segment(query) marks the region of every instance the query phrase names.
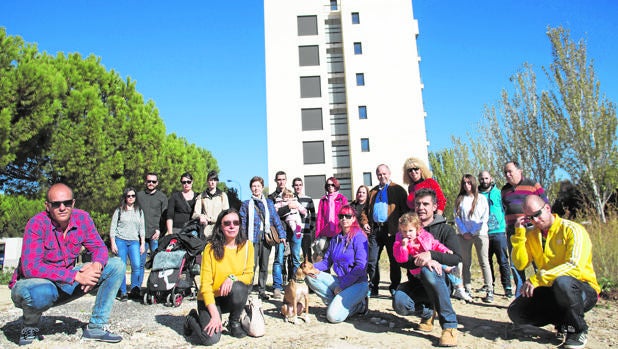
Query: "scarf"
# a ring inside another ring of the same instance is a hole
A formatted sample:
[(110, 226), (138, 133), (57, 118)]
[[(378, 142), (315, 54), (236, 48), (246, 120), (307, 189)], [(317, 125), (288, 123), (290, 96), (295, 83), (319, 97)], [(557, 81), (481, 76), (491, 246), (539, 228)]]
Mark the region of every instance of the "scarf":
[(328, 202), (328, 217), (329, 231), (333, 233), (337, 233), (337, 228), (338, 222), (335, 217), (337, 212), (336, 213), (335, 199), (338, 195), (338, 191), (335, 191), (335, 192), (327, 194)]
[(261, 213), (259, 218), (263, 220), (261, 225), (262, 231), (268, 231), (270, 228), (270, 218), (269, 211), (266, 199), (262, 194), (260, 198), (253, 195), (249, 201), (248, 215), (249, 217), (248, 226), (247, 228), (248, 240), (253, 242), (255, 233), (254, 234), (254, 229), (255, 209), (257, 208), (260, 214), (262, 210), (259, 208), (259, 204), (256, 208), (255, 201), (261, 201), (264, 207), (263, 217)]

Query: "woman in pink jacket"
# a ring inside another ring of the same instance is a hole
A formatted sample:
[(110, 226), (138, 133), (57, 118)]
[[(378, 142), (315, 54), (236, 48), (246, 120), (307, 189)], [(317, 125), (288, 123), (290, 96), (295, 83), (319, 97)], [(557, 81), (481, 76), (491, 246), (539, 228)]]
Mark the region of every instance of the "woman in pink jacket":
[(326, 193), (320, 200), (318, 207), (316, 222), (316, 238), (313, 245), (314, 256), (320, 258), (328, 247), (328, 242), (333, 236), (337, 235), (337, 231), (339, 222), (337, 215), (342, 206), (349, 204), (347, 198), (339, 192), (340, 184), (338, 180), (334, 177), (330, 177), (326, 180), (325, 187)]

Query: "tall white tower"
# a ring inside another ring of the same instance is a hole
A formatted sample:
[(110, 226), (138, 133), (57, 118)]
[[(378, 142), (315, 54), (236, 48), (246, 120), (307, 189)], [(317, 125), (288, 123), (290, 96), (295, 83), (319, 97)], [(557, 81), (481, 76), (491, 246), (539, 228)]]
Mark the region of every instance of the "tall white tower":
[(306, 193), (316, 199), (323, 195), (325, 179), (333, 175), (340, 181), (342, 193), (352, 200), (355, 189), (362, 184), (372, 186), (377, 184), (375, 173), (376, 166), (383, 163), (391, 168), (393, 181), (402, 184), (402, 165), (406, 158), (413, 156), (427, 160), (427, 143), (419, 66), (420, 59), (417, 48), (418, 23), (413, 17), (411, 0), (264, 0), (268, 156), (269, 186), (274, 186), (274, 174), (280, 170), (286, 171), (289, 187), (293, 177), (304, 178)]

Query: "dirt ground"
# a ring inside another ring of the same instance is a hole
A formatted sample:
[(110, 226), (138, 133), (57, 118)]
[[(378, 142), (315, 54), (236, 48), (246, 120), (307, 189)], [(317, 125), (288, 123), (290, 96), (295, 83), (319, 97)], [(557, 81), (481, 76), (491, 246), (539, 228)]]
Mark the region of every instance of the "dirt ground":
[[(330, 325), (324, 317), (325, 307), (316, 295), (312, 294), (310, 300), (310, 323), (287, 324), (278, 313), (281, 301), (268, 301), (263, 303), (266, 316), (267, 333), (264, 337), (236, 339), (224, 334), (217, 348), (226, 348), (428, 348), (437, 346), (440, 333), (439, 325), (435, 327), (433, 333), (424, 333), (414, 330), (419, 318), (399, 316), (393, 311), (390, 298), (386, 296), (388, 284), (383, 282), (380, 297), (370, 299), (370, 313), (365, 316), (356, 316), (343, 323)], [(187, 299), (177, 308), (167, 307), (161, 304), (145, 305), (131, 301), (124, 303), (116, 302), (111, 317), (111, 327), (113, 331), (122, 335), (124, 339), (120, 344), (110, 344), (81, 341), (82, 328), (88, 321), (94, 297), (88, 295), (71, 303), (51, 309), (44, 314), (41, 328), (45, 337), (43, 341), (33, 343), (32, 348), (189, 348), (198, 346), (195, 340), (186, 340), (182, 333), (184, 317), (196, 303)], [(477, 297), (474, 304), (467, 304), (462, 301), (453, 300), (459, 323), (459, 348), (555, 348), (560, 344), (556, 339), (552, 326), (541, 328), (513, 326), (505, 313), (510, 300), (503, 297), (499, 288), (493, 304), (485, 304)], [(616, 311), (618, 304), (615, 300), (602, 300), (586, 315), (590, 328), (588, 348), (606, 348), (618, 346), (618, 321)], [(5, 348), (17, 347), (21, 323), (21, 312), (4, 299), (0, 309), (0, 347)], [(6, 289), (1, 294), (3, 298), (10, 297)]]

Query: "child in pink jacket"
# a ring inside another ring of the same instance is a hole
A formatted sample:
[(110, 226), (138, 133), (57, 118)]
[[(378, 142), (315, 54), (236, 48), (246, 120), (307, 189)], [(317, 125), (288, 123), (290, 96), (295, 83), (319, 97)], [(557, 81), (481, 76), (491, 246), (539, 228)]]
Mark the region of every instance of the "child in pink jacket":
[[(434, 251), (451, 254), (454, 253), (440, 242), (434, 238), (432, 234), (423, 229), (420, 219), (416, 213), (404, 213), (399, 220), (399, 231), (396, 235), (396, 240), (393, 246), (393, 253), (395, 260), (399, 263), (404, 263), (408, 261), (410, 257), (426, 251)], [(472, 301), (470, 295), (465, 291), (462, 280), (456, 276), (456, 267), (450, 266), (442, 265), (443, 270), (447, 273), (447, 276), (455, 288), (455, 297), (468, 301)], [(416, 277), (421, 273), (421, 267), (408, 270), (410, 274)]]

